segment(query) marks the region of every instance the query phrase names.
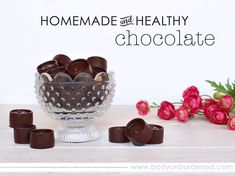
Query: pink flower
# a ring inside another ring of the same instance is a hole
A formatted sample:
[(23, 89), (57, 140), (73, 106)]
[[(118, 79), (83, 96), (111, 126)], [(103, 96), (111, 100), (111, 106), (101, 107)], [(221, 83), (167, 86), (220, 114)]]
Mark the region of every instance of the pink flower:
[(187, 108), (186, 108), (183, 106), (180, 107), (180, 108), (175, 111), (175, 115), (178, 121), (183, 122), (187, 122), (189, 119), (189, 114)]
[(206, 106), (204, 108), (204, 114), (209, 121), (211, 121), (211, 119), (212, 119), (214, 114), (213, 114), (216, 109), (218, 109), (218, 105), (216, 104), (206, 104)]
[(202, 106), (202, 110), (208, 109), (207, 108), (211, 105), (213, 104), (217, 105), (218, 103), (218, 101), (214, 100), (216, 99), (210, 98), (208, 99), (204, 99), (204, 104)]
[(227, 124), (228, 118), (227, 120), (228, 114), (224, 109), (216, 109), (213, 114), (212, 119), (211, 117), (211, 122), (215, 124)]
[(219, 103), (220, 107), (224, 109), (229, 112), (232, 108), (233, 106), (233, 101), (232, 96), (228, 95), (224, 95), (220, 100), (219, 98)]
[(149, 105), (147, 101), (139, 100), (141, 101), (137, 102), (136, 107), (138, 111), (138, 114), (142, 116), (146, 116), (150, 111), (150, 109)]
[(189, 87), (184, 91), (182, 96), (184, 97), (182, 98), (185, 98), (189, 96), (190, 95), (199, 95), (199, 92), (197, 87), (193, 86), (192, 86), (190, 87)]
[(227, 123), (229, 129), (231, 130), (235, 130), (235, 114), (234, 114), (230, 116)]
[(175, 114), (174, 109), (175, 111), (175, 108), (173, 104), (167, 101), (163, 101), (160, 106), (158, 110), (158, 116), (162, 119), (166, 120), (170, 120), (170, 119), (174, 118)]
[(205, 115), (210, 122), (216, 124), (226, 124), (228, 120), (227, 118), (228, 116), (228, 112), (225, 110), (219, 107), (219, 105), (213, 104), (211, 105), (206, 109), (204, 113), (205, 113)]
[(190, 117), (196, 114), (196, 112), (197, 114), (202, 105), (201, 101), (202, 103), (202, 101), (200, 96), (195, 94), (191, 94), (191, 95), (186, 96), (184, 99), (183, 103), (184, 107), (188, 109), (189, 115)]

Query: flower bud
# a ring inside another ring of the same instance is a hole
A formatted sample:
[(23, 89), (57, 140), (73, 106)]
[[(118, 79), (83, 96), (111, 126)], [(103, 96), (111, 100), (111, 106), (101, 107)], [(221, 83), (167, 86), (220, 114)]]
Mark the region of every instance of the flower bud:
[(220, 92), (215, 92), (213, 95), (214, 99), (219, 100), (222, 96)]

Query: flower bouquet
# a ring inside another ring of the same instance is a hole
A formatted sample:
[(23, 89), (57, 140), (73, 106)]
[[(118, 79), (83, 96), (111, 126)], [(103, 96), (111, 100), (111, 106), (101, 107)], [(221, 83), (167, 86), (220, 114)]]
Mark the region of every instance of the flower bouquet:
[(183, 98), (180, 102), (176, 102), (172, 103), (167, 101), (162, 101), (159, 106), (156, 102), (153, 102), (151, 106), (147, 101), (141, 100), (137, 102), (136, 107), (140, 116), (145, 116), (149, 113), (151, 108), (157, 108), (157, 115), (160, 119), (169, 120), (176, 118), (180, 122), (187, 122), (197, 114), (200, 115), (204, 115), (208, 121), (214, 124), (221, 125), (227, 125), (230, 130), (235, 130), (235, 83), (229, 83), (229, 79), (225, 85), (218, 83), (206, 80), (215, 90), (213, 97), (206, 95), (201, 95), (197, 87), (196, 86), (192, 86), (183, 91), (182, 98)]

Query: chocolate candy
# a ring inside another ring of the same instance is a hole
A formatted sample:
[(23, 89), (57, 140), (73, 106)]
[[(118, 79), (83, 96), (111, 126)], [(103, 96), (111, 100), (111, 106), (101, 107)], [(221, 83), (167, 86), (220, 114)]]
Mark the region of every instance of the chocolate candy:
[[(41, 73), (40, 77), (42, 82), (39, 87), (39, 91), (41, 98), (41, 100), (49, 106), (66, 110), (73, 111), (78, 110), (84, 111), (88, 108), (102, 104), (107, 98), (110, 93), (109, 80), (109, 76), (106, 72), (107, 68), (107, 62), (104, 58), (96, 56), (91, 57), (87, 60), (83, 59), (78, 59), (71, 61), (69, 57), (62, 54), (57, 54), (53, 59), (53, 61), (49, 61), (42, 64), (41, 65), (47, 68), (46, 72)], [(47, 64), (52, 62), (57, 62), (58, 67), (51, 67)]]
[(48, 61), (41, 64), (37, 67), (37, 70), (39, 74), (46, 72), (50, 70), (59, 66), (57, 62), (58, 61), (52, 60), (50, 61)]
[(72, 80), (71, 76), (66, 73), (57, 73), (54, 78), (53, 81), (59, 83), (71, 82)]
[(153, 132), (151, 140), (147, 143), (149, 144), (159, 144), (163, 143), (164, 133), (164, 129), (163, 127), (159, 125), (149, 124), (149, 125), (152, 129)]
[(54, 135), (54, 131), (49, 129), (38, 129), (31, 131), (30, 140), (30, 146), (31, 148), (40, 149), (45, 149), (54, 147), (55, 143)]
[(107, 70), (107, 62), (104, 58), (97, 56), (94, 56), (87, 58), (88, 63), (90, 64), (92, 68), (98, 68), (104, 71), (105, 73)]
[(33, 112), (31, 110), (25, 109), (16, 109), (11, 111), (10, 110), (9, 126), (13, 128), (15, 128), (27, 126), (31, 126), (33, 123)]
[(93, 75), (94, 78), (98, 73), (102, 72), (106, 72), (106, 71), (100, 68), (96, 67), (92, 67)]
[(93, 81), (93, 78), (91, 74), (83, 72), (84, 73), (80, 73), (75, 76), (74, 81), (77, 82), (84, 82), (84, 83)]
[(53, 68), (46, 72), (49, 74), (50, 74), (50, 75), (53, 79), (54, 77), (57, 73), (65, 73), (66, 72), (66, 68), (63, 66), (58, 66), (60, 67)]
[(70, 63), (67, 67), (67, 72), (71, 75), (69, 76), (74, 77), (78, 74), (82, 72), (86, 72), (87, 73), (92, 74), (92, 69), (90, 65), (87, 61), (88, 60), (82, 59), (77, 59), (71, 62)]
[(42, 72), (41, 77), (43, 81), (44, 82), (48, 82), (52, 81), (52, 77), (47, 73), (43, 73)]
[(108, 74), (104, 72), (102, 72), (98, 73), (95, 77), (94, 80), (100, 82), (108, 81), (109, 80), (108, 75)]
[(56, 60), (60, 66), (67, 66), (71, 61), (71, 59), (67, 56), (63, 54), (59, 54), (55, 56), (54, 56), (53, 60)]
[(15, 143), (22, 144), (29, 144), (30, 138), (30, 134), (32, 130), (36, 129), (36, 126), (35, 125), (31, 125), (31, 126), (20, 127), (14, 128), (14, 139)]
[(113, 127), (109, 128), (109, 141), (115, 143), (122, 143), (129, 142), (129, 140), (126, 136), (124, 132), (124, 131), (126, 127), (122, 126), (117, 126), (119, 127)]
[(152, 133), (152, 129), (143, 119), (139, 118), (137, 118), (132, 120), (126, 125), (125, 134), (131, 142), (135, 145), (140, 146), (146, 144), (151, 140), (153, 132)]

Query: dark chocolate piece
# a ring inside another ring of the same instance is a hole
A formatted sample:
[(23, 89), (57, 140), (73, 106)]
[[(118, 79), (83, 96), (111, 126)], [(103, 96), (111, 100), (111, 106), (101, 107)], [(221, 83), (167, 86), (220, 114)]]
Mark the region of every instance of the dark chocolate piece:
[(37, 70), (39, 74), (44, 73), (50, 70), (51, 69), (58, 67), (60, 65), (56, 62), (58, 61), (52, 60), (50, 61), (48, 61), (41, 64), (37, 67)]
[(124, 132), (125, 128), (124, 126), (120, 126), (116, 127), (113, 127), (109, 128), (109, 141), (113, 143), (122, 143), (129, 142), (129, 140), (126, 136)]
[(67, 67), (67, 71), (70, 75), (70, 76), (74, 78), (76, 75), (82, 72), (86, 72), (87, 73), (92, 74), (92, 69), (90, 65), (87, 61), (88, 60), (82, 59), (77, 59), (71, 62), (70, 63)]
[(164, 133), (164, 129), (163, 127), (159, 125), (150, 124), (148, 125), (152, 128), (153, 132), (151, 140), (147, 143), (149, 144), (159, 144), (163, 143)]
[(92, 75), (88, 73), (83, 72), (78, 74), (77, 74), (74, 79), (75, 82), (84, 82), (85, 83), (93, 81), (93, 79)]
[(144, 120), (140, 118), (137, 118), (132, 120), (126, 125), (125, 134), (131, 142), (135, 145), (140, 146), (146, 144), (151, 140), (152, 136), (152, 129)]
[(30, 140), (30, 134), (32, 130), (36, 129), (36, 126), (34, 125), (30, 125), (32, 126), (28, 126), (22, 127), (14, 128), (14, 139), (15, 143), (22, 144), (29, 144)]
[(48, 72), (47, 70), (48, 75), (49, 73), (51, 77), (54, 78), (56, 74), (61, 73), (65, 73), (66, 72), (66, 68), (64, 66), (60, 66), (49, 70)]
[(55, 56), (54, 56), (53, 60), (56, 60), (60, 66), (67, 66), (71, 61), (71, 59), (67, 56), (63, 54), (59, 54)]
[(52, 81), (52, 77), (47, 73), (43, 73), (40, 75), (42, 80), (44, 81), (42, 82), (48, 82)]
[(9, 124), (10, 124), (9, 126), (13, 128), (28, 126), (31, 126), (33, 123), (33, 112), (31, 110), (25, 109), (13, 109), (15, 110), (11, 110), (10, 113)]
[(30, 146), (31, 148), (40, 149), (45, 149), (54, 147), (55, 143), (54, 135), (54, 131), (49, 129), (36, 129), (31, 132), (30, 139)]
[(92, 68), (99, 68), (105, 71), (106, 73), (107, 69), (107, 63), (106, 59), (103, 58), (98, 56), (93, 56), (88, 58), (87, 59), (88, 63), (90, 64)]
[(108, 75), (108, 74), (104, 72), (102, 72), (98, 73), (95, 77), (94, 80), (100, 82), (108, 81), (109, 80)]
[(59, 83), (72, 82), (72, 80), (71, 76), (66, 73), (57, 73), (54, 78), (53, 81)]
[(98, 73), (103, 72), (107, 73), (106, 72), (106, 71), (100, 68), (96, 67), (92, 67), (93, 73), (93, 77), (95, 77)]

